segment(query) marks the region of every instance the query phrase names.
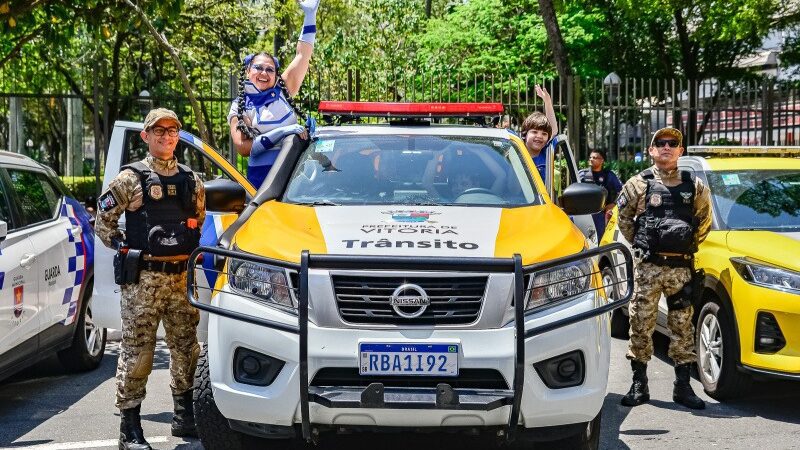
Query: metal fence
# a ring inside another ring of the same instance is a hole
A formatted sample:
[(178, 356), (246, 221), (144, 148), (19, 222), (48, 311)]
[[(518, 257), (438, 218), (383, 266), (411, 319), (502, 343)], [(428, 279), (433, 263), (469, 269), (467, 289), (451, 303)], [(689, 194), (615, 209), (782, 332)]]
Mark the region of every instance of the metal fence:
[[(535, 84), (546, 86), (552, 96), (561, 131), (567, 133), (581, 160), (594, 148), (606, 151), (609, 160), (628, 160), (645, 151), (652, 131), (664, 126), (674, 126), (684, 131), (687, 144), (766, 145), (775, 144), (796, 145), (800, 136), (800, 124), (797, 85), (772, 79), (710, 80), (615, 78), (598, 79), (574, 77), (564, 80), (529, 76), (503, 77), (487, 74), (466, 77), (455, 73), (418, 71), (406, 68), (377, 73), (365, 70), (324, 68), (310, 72), (297, 99), (304, 110), (313, 112), (320, 100), (463, 102), (501, 102), (512, 119), (512, 128), (516, 128), (529, 113), (543, 109), (542, 100), (535, 95)], [(140, 121), (151, 107), (164, 106), (175, 110), (190, 131), (195, 130), (197, 121), (178, 80), (172, 80), (155, 92), (140, 91), (134, 95), (117, 93), (97, 82), (67, 89), (62, 86), (40, 89), (36, 92), (21, 92), (11, 77), (0, 74), (0, 99), (0, 148), (28, 154), (69, 177), (100, 177), (105, 152), (114, 120)], [(237, 72), (216, 67), (205, 72), (202, 79), (193, 80), (204, 118), (211, 134), (211, 143), (232, 161), (243, 164), (232, 151), (226, 117), (238, 85)], [(97, 78), (85, 75), (84, 81)]]

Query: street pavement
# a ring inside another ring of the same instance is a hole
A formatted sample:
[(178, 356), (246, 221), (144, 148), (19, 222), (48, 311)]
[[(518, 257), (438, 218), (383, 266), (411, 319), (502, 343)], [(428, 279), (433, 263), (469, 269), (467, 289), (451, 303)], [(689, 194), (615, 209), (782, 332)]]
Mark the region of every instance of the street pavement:
[[(651, 403), (632, 409), (619, 405), (619, 400), (627, 391), (630, 381), (630, 367), (624, 356), (626, 341), (613, 339), (611, 370), (607, 397), (603, 408), (601, 449), (720, 448), (800, 449), (800, 383), (774, 381), (760, 384), (744, 399), (721, 404), (700, 393), (709, 406), (704, 411), (691, 411), (671, 401), (673, 373), (666, 356), (667, 341), (662, 337), (656, 340), (656, 356), (649, 366)], [(113, 407), (118, 343), (110, 342), (101, 366), (94, 372), (67, 375), (54, 357), (0, 383), (0, 449), (25, 447), (40, 450), (99, 448), (116, 448), (119, 425), (118, 411)], [(143, 428), (154, 449), (202, 449), (197, 440), (170, 437), (171, 400), (168, 384), (168, 352), (163, 343), (159, 343), (151, 377), (148, 384), (148, 396), (142, 406)], [(472, 438), (443, 435), (408, 436), (404, 435), (330, 437), (322, 442), (318, 449), (378, 450), (435, 448), (439, 450), (485, 449), (485, 443)], [(701, 392), (699, 381), (692, 380), (695, 391)], [(274, 441), (274, 448), (287, 448), (279, 441)]]

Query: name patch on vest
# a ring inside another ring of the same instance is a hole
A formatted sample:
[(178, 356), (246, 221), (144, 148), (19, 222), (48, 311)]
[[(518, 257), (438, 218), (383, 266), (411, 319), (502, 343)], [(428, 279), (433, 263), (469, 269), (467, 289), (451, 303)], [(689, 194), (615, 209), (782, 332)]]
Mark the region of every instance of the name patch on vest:
[(177, 186), (173, 184), (168, 184), (167, 187), (167, 195), (170, 196), (176, 196), (177, 194)]

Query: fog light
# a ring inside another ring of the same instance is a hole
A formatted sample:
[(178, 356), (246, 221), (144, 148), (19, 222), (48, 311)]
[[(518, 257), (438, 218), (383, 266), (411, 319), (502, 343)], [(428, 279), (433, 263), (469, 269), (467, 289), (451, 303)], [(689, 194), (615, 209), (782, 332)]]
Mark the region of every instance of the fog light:
[(577, 368), (574, 361), (570, 359), (567, 359), (562, 361), (558, 364), (557, 371), (560, 376), (564, 378), (569, 378), (573, 376)]
[(246, 374), (251, 376), (256, 375), (261, 368), (259, 361), (255, 358), (251, 356), (248, 356), (242, 359), (242, 369)]
[(245, 348), (240, 347), (235, 350), (233, 365), (234, 380), (240, 383), (259, 386), (268, 386), (273, 382), (283, 367), (286, 362)]
[(775, 353), (784, 347), (786, 343), (785, 339), (775, 317), (771, 313), (763, 312), (759, 312), (757, 318), (757, 324), (755, 333), (756, 337), (755, 342), (755, 351), (761, 353)]
[(585, 375), (585, 365), (583, 355), (581, 351), (573, 351), (534, 364), (535, 369), (546, 386), (551, 389), (558, 389), (577, 386), (583, 383)]

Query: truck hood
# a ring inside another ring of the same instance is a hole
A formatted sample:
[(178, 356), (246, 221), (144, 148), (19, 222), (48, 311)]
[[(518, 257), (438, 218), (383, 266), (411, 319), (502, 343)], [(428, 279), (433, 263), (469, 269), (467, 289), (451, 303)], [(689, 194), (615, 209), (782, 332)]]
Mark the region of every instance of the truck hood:
[(579, 252), (584, 248), (585, 238), (560, 209), (550, 204), (509, 209), (476, 207), (432, 206), (322, 206), (312, 207), (288, 204), (272, 201), (259, 208), (236, 235), (235, 244), (240, 250), (282, 260), (297, 262), (302, 249), (317, 253), (356, 255), (483, 257), (510, 257), (517, 252), (522, 255), (524, 265)]
[(746, 256), (796, 271), (800, 271), (800, 233), (782, 233), (767, 231), (742, 231), (730, 231), (727, 236), (727, 245), (729, 250), (736, 255)]

